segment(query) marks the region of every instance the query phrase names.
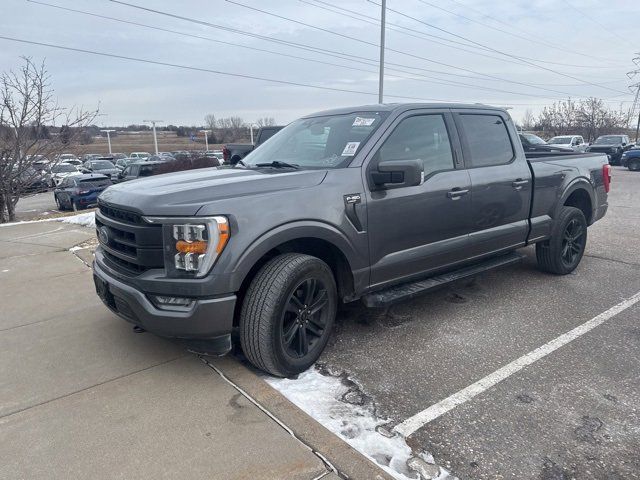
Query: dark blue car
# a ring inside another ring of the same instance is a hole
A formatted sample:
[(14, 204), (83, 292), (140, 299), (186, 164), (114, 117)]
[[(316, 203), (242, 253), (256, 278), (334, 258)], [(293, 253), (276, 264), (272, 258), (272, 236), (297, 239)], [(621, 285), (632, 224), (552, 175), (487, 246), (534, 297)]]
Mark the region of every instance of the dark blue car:
[(54, 191), (54, 197), (59, 210), (71, 209), (75, 211), (92, 206), (97, 205), (97, 196), (113, 183), (107, 176), (99, 174), (86, 174), (82, 175), (65, 178)]
[(622, 158), (622, 165), (627, 167), (630, 171), (640, 171), (640, 147), (635, 147), (623, 153)]

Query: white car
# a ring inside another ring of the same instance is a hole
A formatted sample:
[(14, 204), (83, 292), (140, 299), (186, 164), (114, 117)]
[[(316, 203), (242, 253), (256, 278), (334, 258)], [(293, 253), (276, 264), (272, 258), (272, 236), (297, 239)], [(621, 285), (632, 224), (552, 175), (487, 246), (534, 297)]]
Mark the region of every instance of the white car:
[(60, 184), (65, 178), (75, 176), (82, 175), (82, 173), (73, 165), (69, 163), (60, 163), (60, 164), (52, 166), (50, 170), (50, 187), (56, 187), (60, 185)]
[(129, 157), (132, 158), (143, 160), (145, 160), (151, 156), (151, 154), (147, 152), (132, 152)]
[(56, 161), (58, 162), (62, 162), (72, 160), (79, 160), (77, 156), (73, 154), (65, 153), (66, 154), (61, 154), (57, 156)]
[(561, 136), (556, 136), (551, 138), (547, 143), (553, 145), (575, 151), (580, 152), (586, 152), (587, 145), (584, 141), (583, 137), (578, 135), (563, 135)]

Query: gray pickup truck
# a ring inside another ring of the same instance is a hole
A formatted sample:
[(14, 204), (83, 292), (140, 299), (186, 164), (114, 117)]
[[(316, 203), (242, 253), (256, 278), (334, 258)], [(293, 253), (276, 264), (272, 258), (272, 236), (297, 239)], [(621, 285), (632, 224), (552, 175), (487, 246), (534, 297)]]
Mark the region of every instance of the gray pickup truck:
[(519, 261), (523, 257), (515, 250), (534, 243), (540, 269), (555, 274), (567, 274), (577, 267), (585, 250), (587, 227), (605, 215), (611, 172), (605, 154), (542, 153), (526, 158), (511, 117), (503, 110), (480, 105), (394, 104), (329, 110), (294, 121), (232, 169), (206, 169), (162, 175), (112, 186), (101, 194), (95, 222), (100, 245), (95, 254), (94, 277), (97, 293), (111, 310), (140, 329), (163, 336), (187, 339), (215, 354), (226, 354), (238, 342), (251, 363), (276, 376), (291, 376), (315, 363), (327, 343), (339, 303), (361, 300), (370, 308), (388, 305), (462, 278)]
[(274, 135), (284, 127), (280, 126), (267, 126), (259, 128), (254, 143), (240, 144), (225, 144), (222, 149), (224, 162), (229, 165), (234, 165), (239, 162), (256, 148)]

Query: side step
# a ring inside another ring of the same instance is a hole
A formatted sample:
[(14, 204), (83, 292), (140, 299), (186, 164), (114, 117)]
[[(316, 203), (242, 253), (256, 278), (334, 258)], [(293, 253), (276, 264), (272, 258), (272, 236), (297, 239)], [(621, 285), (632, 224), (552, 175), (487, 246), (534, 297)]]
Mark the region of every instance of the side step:
[(512, 252), (507, 254), (485, 260), (481, 262), (446, 273), (438, 275), (421, 280), (402, 284), (391, 287), (387, 289), (367, 294), (362, 297), (363, 303), (368, 307), (384, 307), (395, 303), (413, 298), (429, 291), (459, 280), (472, 277), (486, 271), (493, 269), (510, 265), (521, 262), (526, 256), (516, 252)]

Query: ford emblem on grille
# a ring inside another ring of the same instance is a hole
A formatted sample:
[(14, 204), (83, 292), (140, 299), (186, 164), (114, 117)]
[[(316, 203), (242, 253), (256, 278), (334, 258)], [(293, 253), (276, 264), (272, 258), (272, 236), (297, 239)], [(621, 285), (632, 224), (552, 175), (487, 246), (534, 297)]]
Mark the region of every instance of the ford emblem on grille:
[(98, 235), (99, 241), (103, 244), (108, 245), (110, 240), (109, 231), (109, 230), (106, 226), (102, 226), (98, 231)]

